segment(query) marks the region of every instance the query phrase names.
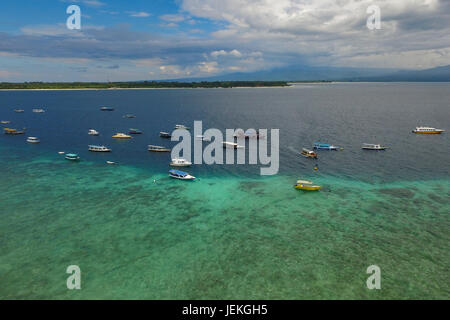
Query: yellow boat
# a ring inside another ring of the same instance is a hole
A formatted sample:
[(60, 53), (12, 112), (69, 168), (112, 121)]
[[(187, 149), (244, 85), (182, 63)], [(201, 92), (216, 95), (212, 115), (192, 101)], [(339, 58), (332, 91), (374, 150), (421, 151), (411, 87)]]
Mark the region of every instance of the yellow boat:
[(121, 139), (129, 139), (132, 137), (129, 135), (127, 135), (123, 133), (116, 133), (116, 134), (112, 136), (112, 138)]
[(295, 186), (296, 189), (308, 191), (317, 191), (321, 189), (321, 186), (315, 185), (314, 186), (312, 181), (304, 180), (298, 180), (296, 185)]

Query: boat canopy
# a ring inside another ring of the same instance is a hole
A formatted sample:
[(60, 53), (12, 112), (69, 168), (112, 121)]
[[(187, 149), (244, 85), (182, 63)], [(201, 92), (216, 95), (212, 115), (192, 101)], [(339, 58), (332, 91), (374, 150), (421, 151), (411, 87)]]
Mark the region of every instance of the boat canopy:
[(188, 175), (188, 173), (186, 172), (181, 171), (173, 169), (172, 168), (169, 172), (169, 173), (178, 175), (183, 177)]

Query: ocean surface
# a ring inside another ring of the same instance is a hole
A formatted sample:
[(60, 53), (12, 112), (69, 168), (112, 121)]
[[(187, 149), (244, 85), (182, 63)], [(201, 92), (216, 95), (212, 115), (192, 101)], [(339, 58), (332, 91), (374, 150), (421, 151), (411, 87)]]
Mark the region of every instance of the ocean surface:
[[(341, 83), (337, 84), (297, 85), (288, 88), (140, 90), (0, 91), (0, 120), (10, 120), (1, 127), (26, 128), (26, 135), (0, 137), (0, 299), (450, 299), (450, 225), (450, 83)], [(202, 120), (204, 129), (280, 129), (280, 165), (278, 175), (259, 176), (260, 165), (195, 165), (185, 170), (199, 178), (193, 183), (168, 178), (170, 154), (148, 153), (147, 144), (172, 146), (176, 143), (159, 137), (159, 131), (172, 131), (175, 123), (193, 127), (194, 120)], [(301, 157), (298, 151), (318, 141), (342, 147), (340, 151), (320, 151), (318, 161)], [(77, 264), (81, 270), (81, 290), (68, 290), (66, 267)], [(375, 264), (381, 268), (381, 290), (368, 290), (366, 268)], [(324, 187), (320, 192), (307, 193), (293, 188), (295, 181), (301, 178), (310, 179)], [(442, 135), (416, 135), (411, 132), (418, 124), (446, 129)], [(118, 141), (110, 137), (117, 132), (127, 132), (130, 127), (144, 131), (130, 140)], [(103, 144), (113, 149), (111, 154), (89, 153), (88, 144)], [(389, 147), (386, 151), (363, 151), (361, 143), (380, 143)], [(65, 160), (59, 151), (78, 153), (82, 159), (78, 164)], [(26, 136), (39, 136), (41, 144), (26, 144)], [(99, 107), (105, 105), (115, 107), (114, 112), (100, 112)], [(89, 128), (94, 128), (102, 134), (97, 137), (86, 135)], [(31, 113), (32, 108), (45, 108), (45, 114)], [(106, 160), (118, 162), (117, 166), (106, 165)], [(124, 114), (135, 114), (136, 118), (124, 118)], [(25, 113), (14, 113), (17, 108), (25, 109)]]

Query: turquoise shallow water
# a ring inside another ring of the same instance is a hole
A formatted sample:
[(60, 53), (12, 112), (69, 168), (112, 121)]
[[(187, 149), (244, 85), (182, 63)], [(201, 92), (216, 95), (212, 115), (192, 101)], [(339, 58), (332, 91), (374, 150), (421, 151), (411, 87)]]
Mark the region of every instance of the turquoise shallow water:
[[(109, 167), (86, 161), (76, 164), (63, 161), (56, 155), (45, 158), (40, 157), (26, 163), (7, 165), (8, 171), (2, 171), (3, 182), (0, 186), (1, 222), (0, 298), (5, 299), (78, 299), (83, 298), (146, 299), (391, 299), (449, 298), (448, 280), (449, 244), (449, 206), (450, 184), (448, 180), (440, 180), (371, 184), (332, 177), (317, 176), (315, 180), (325, 187), (321, 193), (305, 193), (292, 189), (293, 177), (279, 176), (260, 179), (211, 177), (192, 183), (171, 180), (164, 175), (152, 175), (144, 170), (125, 166)], [(82, 273), (82, 290), (67, 291), (65, 269), (72, 264), (80, 265)], [(366, 268), (373, 264), (380, 266), (382, 273), (382, 291), (371, 291), (366, 288)], [(12, 162), (14, 155), (10, 155), (6, 162)]]
[[(26, 145), (24, 136), (0, 136), (0, 299), (405, 299), (449, 299), (450, 225), (450, 135), (422, 136), (410, 133), (416, 125), (427, 124), (448, 129), (450, 84), (337, 84), (294, 88), (209, 90), (147, 90), (0, 92), (0, 119), (13, 121), (8, 126), (27, 129), (27, 134), (41, 137), (40, 145)], [(259, 177), (259, 166), (193, 166), (187, 170), (200, 179), (192, 183), (167, 178), (169, 155), (148, 153), (147, 144), (171, 144), (157, 136), (159, 131), (171, 129), (176, 122), (192, 126), (193, 120), (203, 120), (204, 128), (280, 128), (280, 173), (270, 177)], [(329, 142), (345, 148), (337, 152), (320, 152), (318, 162), (299, 157), (298, 151), (315, 141)], [(66, 268), (70, 265), (80, 265), (82, 289), (73, 291), (66, 289)], [(381, 290), (366, 289), (367, 267), (374, 264), (381, 268)], [(294, 189), (293, 185), (298, 178), (311, 179), (324, 187), (319, 193), (306, 193)], [(111, 134), (131, 127), (142, 129), (145, 133), (129, 141), (113, 141)], [(364, 152), (360, 147), (362, 142), (377, 142), (390, 146), (386, 152)], [(114, 150), (108, 155), (88, 153), (87, 145), (92, 143), (105, 144)], [(57, 151), (78, 152), (84, 161), (77, 163), (67, 162)], [(113, 105), (117, 111), (108, 113), (98, 111), (99, 105)], [(102, 132), (99, 137), (89, 137), (86, 130), (92, 127)], [(40, 105), (48, 111), (44, 114), (32, 114), (30, 109)], [(18, 106), (27, 110), (22, 115), (12, 112)], [(105, 160), (115, 160), (121, 165), (107, 166)], [(137, 114), (135, 119), (122, 118), (127, 113)]]

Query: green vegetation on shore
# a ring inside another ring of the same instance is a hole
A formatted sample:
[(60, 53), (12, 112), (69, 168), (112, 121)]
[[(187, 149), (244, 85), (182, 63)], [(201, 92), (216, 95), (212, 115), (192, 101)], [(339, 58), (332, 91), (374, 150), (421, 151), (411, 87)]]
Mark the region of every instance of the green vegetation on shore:
[(244, 87), (270, 87), (289, 86), (288, 82), (284, 81), (215, 81), (211, 82), (207, 81), (197, 82), (170, 82), (148, 81), (141, 82), (70, 82), (32, 82), (16, 83), (0, 82), (0, 90), (3, 89), (112, 89), (135, 88), (221, 88)]

